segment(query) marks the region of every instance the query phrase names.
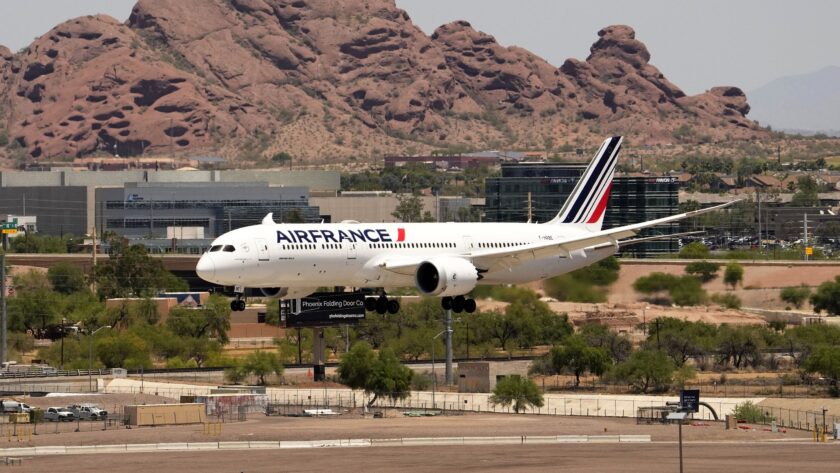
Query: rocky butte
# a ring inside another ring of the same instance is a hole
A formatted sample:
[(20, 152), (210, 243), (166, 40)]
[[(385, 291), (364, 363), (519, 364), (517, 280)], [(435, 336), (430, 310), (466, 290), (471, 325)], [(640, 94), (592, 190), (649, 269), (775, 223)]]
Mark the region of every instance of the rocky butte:
[(689, 97), (650, 63), (651, 54), (629, 26), (615, 25), (602, 29), (585, 60), (569, 59), (558, 67), (522, 48), (500, 46), (492, 36), (476, 30), (464, 21), (445, 24), (428, 37), (390, 0), (139, 0), (125, 24), (103, 15), (77, 18), (58, 25), (16, 55), (0, 46), (0, 122), (8, 129), (9, 151), (18, 160), (57, 160), (99, 153), (192, 155), (210, 151), (239, 159), (241, 165), (259, 165), (275, 152), (286, 151), (298, 158), (311, 161), (367, 159), (385, 152), (421, 151), (456, 146), (477, 149), (502, 147), (549, 148), (571, 143), (597, 143), (606, 134), (624, 133), (634, 145), (675, 142), (675, 130), (681, 130), (680, 139), (710, 141), (761, 137), (768, 133), (745, 116), (749, 109), (744, 93), (738, 87), (715, 87), (702, 94)]

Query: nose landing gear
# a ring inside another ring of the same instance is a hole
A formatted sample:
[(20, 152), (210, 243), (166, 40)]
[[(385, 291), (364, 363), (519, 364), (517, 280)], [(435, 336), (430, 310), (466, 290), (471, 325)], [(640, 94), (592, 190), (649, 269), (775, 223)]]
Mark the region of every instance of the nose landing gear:
[(246, 304), (242, 297), (244, 295), (240, 292), (235, 292), (235, 299), (230, 302), (231, 311), (236, 312), (240, 312), (245, 310)]
[(451, 310), (456, 313), (466, 312), (467, 313), (474, 313), (477, 307), (475, 300), (471, 298), (466, 298), (462, 295), (454, 297), (443, 297), (441, 300), (442, 309), (447, 310)]

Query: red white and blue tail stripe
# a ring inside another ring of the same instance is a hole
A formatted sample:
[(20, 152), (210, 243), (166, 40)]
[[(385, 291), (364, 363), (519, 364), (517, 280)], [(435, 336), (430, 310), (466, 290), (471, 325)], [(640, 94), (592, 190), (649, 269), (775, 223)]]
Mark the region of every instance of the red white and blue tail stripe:
[(610, 190), (617, 160), (623, 137), (617, 136), (606, 139), (599, 149), (597, 154), (586, 169), (558, 215), (548, 223), (557, 224), (576, 224), (584, 226), (589, 230), (597, 231), (601, 229), (606, 206), (609, 199)]

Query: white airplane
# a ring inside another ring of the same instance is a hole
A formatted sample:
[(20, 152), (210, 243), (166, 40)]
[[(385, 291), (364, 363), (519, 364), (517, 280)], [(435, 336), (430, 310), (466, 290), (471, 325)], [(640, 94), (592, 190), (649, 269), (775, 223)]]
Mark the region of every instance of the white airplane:
[(244, 288), (257, 288), (267, 297), (288, 299), (304, 297), (325, 286), (383, 289), (382, 296), (365, 298), (366, 310), (393, 313), (399, 312), (399, 301), (385, 296), (389, 288), (416, 287), (424, 296), (441, 296), (443, 309), (472, 313), (476, 307), (475, 301), (467, 296), (478, 284), (518, 284), (552, 277), (587, 266), (616, 253), (621, 246), (664, 236), (627, 240), (642, 229), (710, 212), (732, 204), (725, 204), (636, 224), (601, 230), (622, 137), (613, 137), (605, 140), (556, 217), (544, 224), (522, 223), (398, 223), (364, 224), (353, 221), (334, 224), (276, 224), (269, 213), (260, 224), (237, 229), (221, 235), (201, 257), (196, 266), (197, 275), (208, 282), (235, 287), (236, 299), (231, 302), (231, 310), (244, 310)]

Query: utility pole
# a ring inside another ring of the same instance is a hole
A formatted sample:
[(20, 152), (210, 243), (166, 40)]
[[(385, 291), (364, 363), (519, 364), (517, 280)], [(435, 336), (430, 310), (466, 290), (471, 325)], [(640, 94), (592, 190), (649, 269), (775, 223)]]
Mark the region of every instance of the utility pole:
[(807, 212), (805, 212), (803, 221), (804, 225), (803, 252), (804, 250), (804, 260), (808, 262), (808, 227)]
[(453, 361), (452, 340), (452, 313), (451, 309), (445, 311), (446, 347), (445, 372), (445, 382), (448, 386), (453, 384), (453, 372), (452, 365)]
[(91, 278), (91, 290), (94, 295), (97, 291), (96, 278), (97, 252), (97, 235), (96, 226), (95, 223), (93, 228), (92, 243), (92, 255)]
[(761, 206), (760, 191), (758, 187), (756, 187), (757, 212), (758, 234), (758, 246), (760, 253), (763, 247), (762, 242), (761, 219)]
[(0, 362), (7, 362), (7, 322), (6, 299), (6, 283), (5, 260), (5, 246), (6, 239), (4, 233), (3, 238), (4, 246), (3, 251), (0, 255), (0, 326), (1, 324), (0, 333)]
[(527, 222), (532, 224), (532, 193), (529, 191), (527, 195), (527, 200), (528, 218)]

